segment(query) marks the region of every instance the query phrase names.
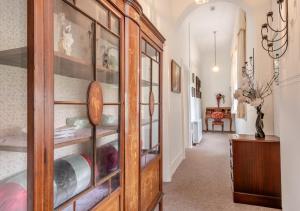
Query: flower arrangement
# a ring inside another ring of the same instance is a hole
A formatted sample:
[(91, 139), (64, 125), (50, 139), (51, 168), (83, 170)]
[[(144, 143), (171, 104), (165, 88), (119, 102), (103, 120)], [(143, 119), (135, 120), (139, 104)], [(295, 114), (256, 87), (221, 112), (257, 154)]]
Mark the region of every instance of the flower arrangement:
[(212, 117), (215, 121), (219, 121), (224, 118), (224, 113), (222, 112), (214, 112), (212, 113)]
[(246, 103), (256, 108), (257, 112), (256, 129), (257, 130), (256, 137), (259, 138), (265, 138), (265, 135), (263, 129), (264, 125), (263, 124), (263, 120), (264, 114), (261, 110), (265, 100), (265, 98), (272, 94), (272, 87), (275, 81), (277, 81), (279, 74), (278, 72), (274, 72), (273, 76), (272, 76), (271, 80), (264, 85), (259, 85), (255, 80), (254, 52), (252, 57), (250, 57), (250, 63), (246, 62), (245, 61), (245, 65), (242, 69), (242, 80), (241, 87), (237, 90), (236, 90), (233, 97), (239, 101), (239, 103)]
[(218, 107), (220, 107), (220, 100), (222, 99), (224, 105), (225, 101), (225, 95), (224, 95), (220, 93), (219, 92), (216, 96), (216, 100), (217, 100)]

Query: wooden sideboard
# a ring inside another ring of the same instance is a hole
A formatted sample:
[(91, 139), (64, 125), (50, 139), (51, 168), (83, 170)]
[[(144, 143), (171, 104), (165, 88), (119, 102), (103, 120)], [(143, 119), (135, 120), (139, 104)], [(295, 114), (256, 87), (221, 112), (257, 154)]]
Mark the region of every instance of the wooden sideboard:
[(224, 114), (224, 118), (222, 119), (228, 119), (230, 124), (230, 129), (229, 127), (230, 131), (229, 129), (230, 133), (232, 130), (232, 123), (233, 119), (231, 111), (231, 107), (207, 107), (206, 110), (205, 122), (206, 124), (206, 131), (208, 131), (208, 121), (209, 119), (213, 119), (212, 117), (212, 113), (217, 112), (223, 112)]
[(233, 198), (235, 203), (241, 203), (276, 208), (281, 208), (281, 183), (280, 150), (280, 142), (278, 137), (274, 136), (268, 136), (264, 139), (257, 139), (253, 136), (247, 135), (239, 135), (233, 134), (229, 135), (230, 143), (230, 156), (231, 176), (233, 183)]

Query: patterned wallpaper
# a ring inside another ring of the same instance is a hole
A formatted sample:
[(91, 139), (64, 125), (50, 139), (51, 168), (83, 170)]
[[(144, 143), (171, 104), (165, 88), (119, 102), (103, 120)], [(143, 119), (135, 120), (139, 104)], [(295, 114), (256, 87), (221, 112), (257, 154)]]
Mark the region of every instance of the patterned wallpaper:
[[(20, 133), (22, 128), (26, 127), (27, 102), (26, 101), (27, 97), (26, 88), (27, 87), (26, 80), (27, 75), (25, 69), (0, 65), (0, 139), (5, 136)], [(0, 12), (1, 16), (0, 23), (0, 51), (10, 49), (26, 46), (27, 35), (26, 22), (27, 3), (23, 0), (12, 0), (8, 1), (0, 1)], [(8, 176), (19, 172), (26, 169), (26, 153), (17, 153), (0, 151), (0, 180)]]
[[(0, 38), (1, 36), (0, 45), (0, 50), (5, 50), (14, 48), (18, 47), (22, 47), (26, 46), (27, 37), (26, 36), (27, 30), (26, 25), (27, 1), (21, 0), (11, 0), (7, 1), (0, 1), (0, 12), (1, 16), (0, 23)], [(13, 34), (13, 39), (11, 38)]]

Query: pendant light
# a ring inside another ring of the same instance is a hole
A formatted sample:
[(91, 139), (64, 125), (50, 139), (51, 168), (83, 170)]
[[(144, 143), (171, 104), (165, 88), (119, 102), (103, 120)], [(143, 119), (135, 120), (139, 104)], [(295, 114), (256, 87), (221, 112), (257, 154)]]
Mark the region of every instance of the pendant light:
[(219, 67), (217, 65), (217, 54), (216, 39), (216, 31), (212, 32), (214, 33), (214, 49), (215, 63), (212, 69), (213, 72), (219, 72)]
[(210, 1), (208, 0), (195, 0), (195, 3), (199, 5), (208, 3)]

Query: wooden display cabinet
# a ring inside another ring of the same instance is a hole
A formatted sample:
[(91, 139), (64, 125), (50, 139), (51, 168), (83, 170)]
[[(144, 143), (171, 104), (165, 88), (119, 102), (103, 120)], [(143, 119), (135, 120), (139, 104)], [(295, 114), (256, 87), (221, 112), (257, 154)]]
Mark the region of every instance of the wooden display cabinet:
[(161, 104), (162, 100), (162, 48), (160, 48), (165, 40), (156, 41), (154, 33), (152, 39), (145, 34), (150, 29), (147, 27), (142, 28), (143, 33), (141, 35), (141, 61), (140, 84), (140, 154), (141, 152), (140, 159), (140, 197), (141, 201), (140, 206), (140, 210), (154, 210), (158, 203), (161, 211), (162, 209), (162, 144), (162, 108)]
[[(5, 31), (0, 41), (0, 95), (1, 99), (0, 150), (0, 192), (5, 194), (0, 196), (0, 207), (13, 211), (19, 210), (48, 211), (57, 210), (62, 211), (75, 210), (120, 211), (145, 210), (154, 209), (158, 202), (162, 202), (162, 112), (161, 108), (162, 52), (164, 39), (144, 15), (138, 2), (134, 0), (22, 0), (4, 2), (1, 6), (7, 8), (1, 19), (1, 30)], [(146, 57), (151, 60), (150, 80), (139, 79), (140, 63)], [(138, 103), (140, 98), (140, 85), (148, 90), (149, 102), (144, 105)], [(149, 142), (140, 142), (139, 135), (149, 125)], [(150, 119), (138, 117), (144, 106), (150, 108)], [(146, 50), (142, 52), (141, 47), (145, 43)]]
[[(1, 114), (4, 118), (5, 124), (1, 124), (0, 146), (1, 154), (1, 162), (7, 162), (7, 173), (2, 172), (0, 178), (1, 182), (0, 189), (8, 195), (0, 200), (0, 209), (21, 210), (88, 210), (92, 209), (101, 210), (101, 201), (112, 196), (117, 203), (120, 211), (122, 207), (124, 155), (123, 151), (124, 133), (124, 106), (123, 102), (124, 94), (124, 75), (123, 56), (124, 16), (106, 2), (102, 3), (92, 0), (77, 1), (53, 0), (44, 5), (42, 1), (28, 1), (26, 6), (26, 1), (20, 1), (18, 5), (14, 5), (18, 10), (19, 17), (12, 21), (15, 26), (5, 25), (6, 21), (14, 11), (8, 11), (3, 20), (2, 29), (7, 31), (6, 37), (13, 36), (10, 43), (6, 43), (4, 38), (1, 44), (0, 60), (2, 79), (8, 83), (1, 83), (1, 95), (3, 99), (14, 96), (11, 100), (2, 105)], [(35, 26), (38, 14), (43, 14), (41, 20), (44, 25)], [(13, 3), (7, 2), (7, 8), (11, 8)], [(28, 33), (28, 38), (26, 43), (26, 29)], [(30, 11), (31, 17), (25, 18)], [(25, 25), (28, 18), (29, 27)], [(8, 164), (12, 162), (16, 165)]]
[(121, 31), (122, 15), (111, 11), (103, 5), (93, 0), (78, 0), (74, 3), (62, 0), (54, 0), (54, 7), (54, 132), (54, 208), (58, 210), (91, 210), (104, 199), (115, 192), (121, 197), (123, 163), (122, 159), (123, 139), (123, 128), (121, 124), (123, 109), (121, 105), (123, 94), (120, 81), (123, 81), (123, 69), (120, 64), (121, 50), (121, 38), (123, 31)]

